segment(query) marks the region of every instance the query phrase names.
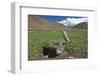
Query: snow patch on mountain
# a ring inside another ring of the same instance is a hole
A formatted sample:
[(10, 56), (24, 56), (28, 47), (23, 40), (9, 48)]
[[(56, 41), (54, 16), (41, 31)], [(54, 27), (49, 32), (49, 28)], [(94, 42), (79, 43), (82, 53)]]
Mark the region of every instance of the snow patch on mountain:
[(67, 18), (63, 20), (56, 23), (64, 24), (62, 25), (66, 26), (73, 26), (83, 22), (88, 22), (88, 18)]

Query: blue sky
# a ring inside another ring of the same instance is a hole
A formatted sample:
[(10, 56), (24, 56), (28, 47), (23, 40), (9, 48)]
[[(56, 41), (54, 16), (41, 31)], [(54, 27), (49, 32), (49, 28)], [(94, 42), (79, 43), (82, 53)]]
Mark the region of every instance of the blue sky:
[(78, 17), (74, 16), (48, 16), (40, 15), (42, 16), (38, 16), (40, 17), (47, 20), (51, 22), (58, 22), (63, 20), (67, 18), (82, 18), (84, 17), (76, 16)]

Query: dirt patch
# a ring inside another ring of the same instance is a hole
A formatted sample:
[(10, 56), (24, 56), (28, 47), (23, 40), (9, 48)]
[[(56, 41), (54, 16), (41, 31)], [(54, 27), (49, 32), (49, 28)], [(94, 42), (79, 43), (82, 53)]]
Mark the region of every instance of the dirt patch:
[(38, 53), (39, 56), (37, 60), (51, 60), (64, 59), (83, 59), (88, 58), (88, 56), (87, 52), (83, 52), (73, 53), (69, 53), (65, 51), (61, 54), (53, 58), (48, 58), (48, 57), (43, 55), (42, 52), (42, 51)]

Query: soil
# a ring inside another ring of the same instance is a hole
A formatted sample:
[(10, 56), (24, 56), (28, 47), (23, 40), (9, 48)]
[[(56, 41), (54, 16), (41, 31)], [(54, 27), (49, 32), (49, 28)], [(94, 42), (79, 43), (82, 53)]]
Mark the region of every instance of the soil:
[(48, 57), (43, 55), (41, 51), (39, 54), (39, 59), (36, 60), (51, 60), (64, 59), (84, 59), (88, 58), (88, 53), (87, 52), (83, 52), (73, 53), (69, 53), (65, 51), (66, 52), (64, 52), (61, 54), (53, 58), (48, 58)]

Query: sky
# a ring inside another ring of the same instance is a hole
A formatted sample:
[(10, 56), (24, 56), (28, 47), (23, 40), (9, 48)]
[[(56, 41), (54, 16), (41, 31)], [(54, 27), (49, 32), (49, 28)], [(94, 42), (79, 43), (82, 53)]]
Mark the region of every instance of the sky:
[[(74, 16), (41, 16), (43, 15), (39, 16), (40, 17), (47, 20), (51, 22), (58, 22), (66, 19), (67, 18), (77, 18), (75, 19), (79, 18), (83, 18), (83, 17), (77, 16), (78, 17)], [(84, 17), (84, 18), (85, 18), (86, 17)]]

